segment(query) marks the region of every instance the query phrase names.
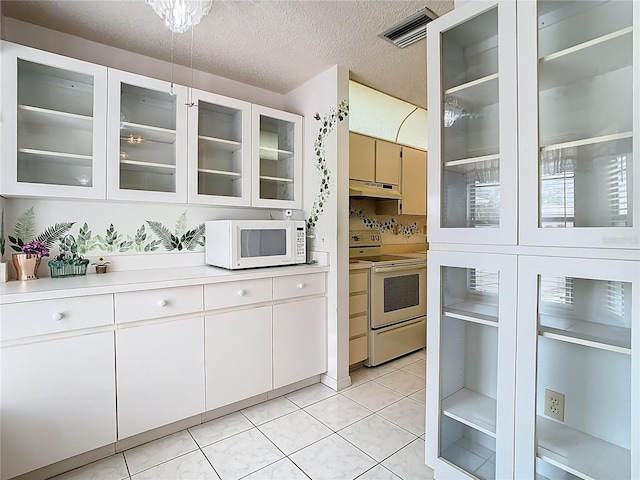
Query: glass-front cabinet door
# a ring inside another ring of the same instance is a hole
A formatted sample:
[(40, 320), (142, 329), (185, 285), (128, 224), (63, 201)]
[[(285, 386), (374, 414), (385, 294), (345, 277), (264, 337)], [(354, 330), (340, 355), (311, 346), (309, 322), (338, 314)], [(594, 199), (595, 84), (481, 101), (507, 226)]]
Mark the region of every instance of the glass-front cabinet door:
[(150, 78), (110, 69), (108, 74), (109, 96), (108, 143), (107, 147), (108, 167), (107, 196), (112, 199), (186, 203), (187, 199), (187, 128), (186, 87)]
[(554, 1), (522, 2), (518, 4), (520, 152), (520, 227), (522, 244), (618, 248), (640, 248), (638, 190), (640, 171), (637, 153), (639, 147), (640, 89), (638, 66), (640, 55), (640, 3), (630, 0), (568, 2)]
[(188, 133), (189, 151), (189, 190), (188, 195), (190, 203), (249, 206), (251, 199), (251, 103), (192, 89), (192, 100), (195, 105), (189, 109), (188, 117), (189, 129)]
[(16, 195), (85, 198), (105, 198), (106, 158), (105, 141), (107, 68), (100, 66), (2, 41), (2, 169), (1, 194)]
[(253, 183), (253, 197), (252, 202), (253, 206), (280, 208), (291, 208), (300, 209), (302, 205), (302, 117), (297, 115), (260, 106), (252, 105), (253, 123)]
[(514, 290), (517, 260), (515, 256), (435, 251), (431, 250), (428, 259), (427, 393), (426, 422), (426, 463), (434, 469), (435, 478), (464, 478), (495, 479), (512, 478), (514, 445), (513, 432), (514, 425), (515, 321), (516, 304)]
[(640, 365), (638, 350), (640, 346), (640, 262), (625, 261), (532, 257), (521, 257), (519, 261), (518, 352), (516, 431), (517, 441), (515, 478), (578, 479), (640, 479), (640, 456), (638, 450), (640, 435), (639, 389)]
[(517, 240), (516, 215), (517, 196), (516, 71), (516, 13), (515, 2), (471, 2), (465, 8), (453, 11), (429, 24), (427, 30), (427, 46), (429, 59), (428, 86), (429, 131), (438, 133), (429, 137), (429, 151), (431, 159), (429, 163), (429, 242), (515, 244)]

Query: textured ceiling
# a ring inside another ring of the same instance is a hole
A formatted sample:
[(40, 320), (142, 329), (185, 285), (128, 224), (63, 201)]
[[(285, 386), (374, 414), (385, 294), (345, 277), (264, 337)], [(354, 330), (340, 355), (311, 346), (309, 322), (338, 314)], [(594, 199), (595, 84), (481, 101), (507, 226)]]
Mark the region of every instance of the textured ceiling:
[[(425, 39), (402, 50), (377, 37), (379, 33), (426, 6), (441, 15), (453, 8), (453, 1), (379, 0), (338, 1), (286, 0), (260, 0), (228, 1), (214, 0), (212, 10), (193, 31), (193, 67), (200, 70), (280, 93), (286, 93), (335, 64), (348, 67), (351, 79), (416, 105), (426, 107), (426, 52)], [(171, 33), (149, 5), (142, 0), (1, 0), (3, 15), (119, 48), (168, 61), (171, 57)], [(192, 33), (174, 34), (174, 63), (189, 66)]]

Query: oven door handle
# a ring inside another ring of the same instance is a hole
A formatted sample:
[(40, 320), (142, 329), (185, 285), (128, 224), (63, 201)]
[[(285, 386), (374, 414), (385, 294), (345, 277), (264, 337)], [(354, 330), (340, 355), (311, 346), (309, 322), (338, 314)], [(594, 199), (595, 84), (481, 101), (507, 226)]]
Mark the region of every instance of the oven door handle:
[(380, 266), (376, 267), (376, 266), (372, 267), (372, 271), (375, 273), (380, 273), (401, 271), (412, 270), (418, 270), (426, 268), (426, 264), (422, 263), (414, 263), (410, 264), (406, 264), (393, 266)]

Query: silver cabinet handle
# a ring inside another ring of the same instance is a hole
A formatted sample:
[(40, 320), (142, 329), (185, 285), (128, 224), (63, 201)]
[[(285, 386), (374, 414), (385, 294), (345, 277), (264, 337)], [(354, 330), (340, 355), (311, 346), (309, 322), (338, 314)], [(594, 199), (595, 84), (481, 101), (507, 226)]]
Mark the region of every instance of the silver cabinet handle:
[(167, 306), (168, 303), (165, 299), (161, 299), (158, 303), (159, 308), (160, 307), (164, 307)]
[(302, 282), (301, 282), (297, 284), (297, 287), (300, 289), (302, 289), (306, 287), (306, 284)]
[(52, 316), (52, 320), (57, 321), (61, 321), (64, 316), (65, 315), (61, 312), (54, 312)]
[(243, 289), (240, 290), (237, 292), (238, 296), (244, 296), (246, 294), (245, 290), (241, 290)]

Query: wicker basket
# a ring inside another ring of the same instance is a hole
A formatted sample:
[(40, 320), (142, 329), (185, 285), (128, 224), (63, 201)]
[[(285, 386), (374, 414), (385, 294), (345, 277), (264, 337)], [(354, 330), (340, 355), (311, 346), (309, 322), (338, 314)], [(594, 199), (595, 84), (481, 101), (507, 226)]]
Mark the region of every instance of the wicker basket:
[(79, 262), (71, 260), (67, 261), (50, 260), (48, 263), (52, 278), (57, 278), (77, 276), (81, 276), (86, 275), (87, 267), (89, 263), (89, 259), (84, 259)]

